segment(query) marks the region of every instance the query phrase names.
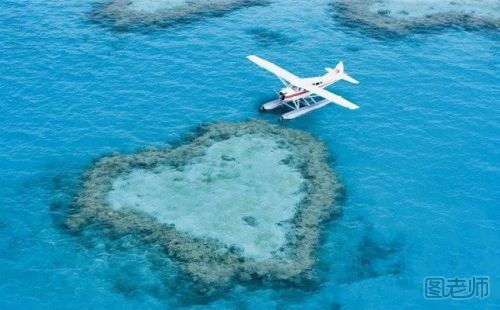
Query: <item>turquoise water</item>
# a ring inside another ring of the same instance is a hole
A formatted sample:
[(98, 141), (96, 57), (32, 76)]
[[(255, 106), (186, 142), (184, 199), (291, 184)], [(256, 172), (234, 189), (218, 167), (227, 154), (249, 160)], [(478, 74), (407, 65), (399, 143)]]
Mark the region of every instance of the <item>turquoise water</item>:
[[(88, 2), (1, 1), (0, 7), (0, 305), (5, 309), (119, 308), (123, 309), (189, 307), (194, 305), (163, 283), (166, 276), (152, 266), (148, 252), (110, 249), (100, 244), (89, 246), (58, 228), (64, 205), (77, 188), (79, 176), (95, 158), (117, 151), (130, 152), (147, 146), (179, 141), (200, 124), (220, 120), (235, 121), (253, 118), (275, 122), (279, 115), (258, 113), (259, 104), (273, 98), (273, 90), (280, 88), (280, 82), (245, 59), (247, 54), (258, 54), (302, 76), (316, 75), (343, 59), (347, 70), (361, 85), (337, 84), (330, 88), (361, 106), (356, 112), (330, 106), (283, 125), (308, 131), (326, 143), (333, 156), (332, 164), (347, 188), (343, 219), (326, 226), (318, 267), (322, 283), (311, 290), (236, 287), (223, 296), (197, 307), (248, 308), (399, 308), (403, 305), (418, 308), (446, 308), (454, 306), (479, 309), (500, 307), (500, 209), (500, 108), (498, 100), (500, 93), (500, 36), (491, 30), (471, 32), (450, 29), (387, 40), (338, 25), (329, 11), (328, 1), (290, 2), (276, 0), (267, 6), (247, 7), (222, 16), (151, 31), (117, 32), (90, 22), (87, 15), (94, 3)], [(481, 275), (490, 276), (491, 296), (484, 300), (450, 301), (430, 301), (423, 298), (422, 281), (425, 276), (466, 277)]]

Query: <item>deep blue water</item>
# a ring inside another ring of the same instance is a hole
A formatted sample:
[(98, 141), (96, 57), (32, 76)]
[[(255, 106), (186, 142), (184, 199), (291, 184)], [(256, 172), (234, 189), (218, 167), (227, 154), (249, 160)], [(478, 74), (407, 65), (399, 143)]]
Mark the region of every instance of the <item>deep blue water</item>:
[[(357, 86), (341, 82), (330, 88), (361, 106), (356, 112), (330, 106), (283, 125), (303, 129), (325, 142), (335, 160), (334, 167), (348, 190), (342, 219), (326, 227), (318, 269), (323, 284), (310, 291), (265, 288), (252, 290), (237, 286), (225, 296), (200, 307), (253, 308), (372, 308), (445, 308), (455, 306), (488, 310), (500, 307), (500, 83), (500, 36), (490, 31), (464, 32), (455, 28), (403, 38), (382, 40), (339, 26), (328, 11), (328, 1), (291, 2), (276, 0), (269, 6), (250, 7), (192, 23), (146, 32), (117, 32), (87, 21), (92, 2), (7, 0), (0, 2), (0, 308), (5, 309), (32, 309), (103, 308), (111, 309), (168, 308), (180, 306), (179, 295), (164, 291), (159, 273), (151, 269), (145, 253), (129, 251), (113, 253), (98, 247), (86, 247), (58, 227), (57, 201), (64, 201), (76, 189), (78, 177), (95, 158), (115, 151), (130, 152), (149, 145), (158, 145), (179, 140), (200, 124), (219, 120), (234, 121), (254, 118), (276, 123), (277, 115), (258, 113), (259, 104), (273, 97), (273, 89), (280, 87), (280, 82), (245, 59), (247, 54), (258, 54), (302, 76), (323, 74), (323, 68), (344, 60), (348, 72), (362, 83)], [(481, 275), (490, 276), (491, 296), (483, 300), (451, 301), (428, 301), (423, 298), (422, 281), (425, 276), (466, 277)], [(128, 294), (118, 288), (129, 287)]]

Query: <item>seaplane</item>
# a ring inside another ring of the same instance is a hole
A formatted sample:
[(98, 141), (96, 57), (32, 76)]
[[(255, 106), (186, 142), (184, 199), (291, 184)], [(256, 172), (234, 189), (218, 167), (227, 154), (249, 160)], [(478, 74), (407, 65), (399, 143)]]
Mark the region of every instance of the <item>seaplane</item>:
[(260, 67), (276, 75), (285, 87), (278, 92), (278, 98), (272, 101), (266, 103), (261, 106), (261, 111), (266, 111), (275, 109), (279, 107), (286, 107), (292, 110), (280, 116), (280, 120), (288, 120), (296, 118), (312, 111), (323, 107), (331, 103), (333, 103), (348, 109), (354, 110), (360, 107), (342, 97), (324, 89), (326, 87), (340, 80), (343, 80), (355, 84), (359, 84), (359, 82), (347, 74), (344, 70), (343, 62), (339, 62), (335, 68), (325, 68), (327, 73), (321, 76), (306, 78), (301, 78), (270, 62), (255, 55), (251, 55), (246, 57)]

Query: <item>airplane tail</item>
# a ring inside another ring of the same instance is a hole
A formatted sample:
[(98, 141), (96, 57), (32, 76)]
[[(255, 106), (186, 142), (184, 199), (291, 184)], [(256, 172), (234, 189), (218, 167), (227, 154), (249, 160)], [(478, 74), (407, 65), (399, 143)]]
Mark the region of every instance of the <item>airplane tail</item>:
[(336, 75), (339, 75), (341, 79), (354, 84), (359, 84), (359, 81), (358, 81), (350, 76), (346, 73), (344, 71), (344, 66), (342, 61), (340, 61), (334, 69), (330, 68), (326, 68), (327, 71)]

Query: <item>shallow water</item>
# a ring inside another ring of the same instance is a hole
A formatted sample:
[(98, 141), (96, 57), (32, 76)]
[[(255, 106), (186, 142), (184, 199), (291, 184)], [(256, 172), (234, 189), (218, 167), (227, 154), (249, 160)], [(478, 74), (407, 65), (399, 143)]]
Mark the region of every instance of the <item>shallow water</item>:
[[(297, 206), (305, 196), (304, 179), (299, 171), (280, 162), (292, 156), (290, 150), (280, 149), (275, 141), (268, 138), (246, 135), (225, 140), (209, 147), (205, 155), (193, 160), (181, 169), (164, 166), (154, 171), (138, 169), (115, 180), (112, 189), (106, 197), (112, 209), (131, 208), (145, 212), (157, 218), (160, 223), (174, 224), (177, 230), (202, 238), (207, 237), (217, 239), (228, 245), (237, 245), (243, 249), (243, 255), (258, 260), (264, 260), (272, 257), (272, 253), (286, 244), (287, 222), (293, 219)], [(228, 153), (233, 157), (222, 160)], [(253, 219), (253, 224), (249, 225), (248, 218)]]
[[(306, 291), (290, 288), (249, 288), (237, 286), (221, 297), (210, 301), (202, 307), (321, 308), (398, 308), (405, 305), (421, 308), (496, 308), (500, 307), (499, 228), (500, 174), (500, 121), (499, 34), (490, 30), (471, 32), (449, 29), (394, 39), (368, 35), (345, 27), (333, 18), (327, 1), (291, 2), (275, 0), (270, 5), (244, 8), (219, 17), (208, 17), (191, 23), (142, 32), (116, 32), (88, 21), (93, 2), (44, 1), (1, 1), (0, 6), (0, 196), (0, 301), (2, 308), (123, 308), (193, 306), (165, 282), (172, 281), (145, 251), (109, 248), (104, 242), (90, 245), (57, 227), (66, 201), (77, 189), (79, 176), (95, 158), (115, 151), (130, 152), (152, 144), (177, 143), (199, 124), (220, 120), (235, 121), (253, 118), (276, 122), (277, 114), (259, 114), (258, 104), (273, 98), (273, 90), (280, 87), (279, 81), (245, 59), (247, 54), (258, 54), (302, 76), (315, 75), (343, 60), (348, 71), (361, 85), (340, 84), (330, 88), (363, 107), (355, 112), (330, 106), (283, 125), (306, 130), (326, 143), (334, 159), (334, 167), (348, 190), (342, 219), (326, 226), (318, 267), (321, 285)], [(430, 301), (423, 299), (422, 282), (425, 276), (467, 277), (489, 275), (492, 295), (486, 299)]]

